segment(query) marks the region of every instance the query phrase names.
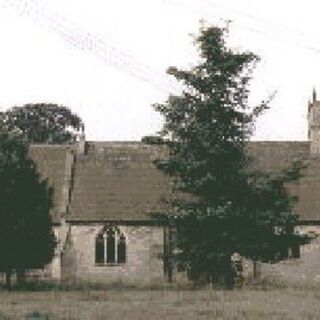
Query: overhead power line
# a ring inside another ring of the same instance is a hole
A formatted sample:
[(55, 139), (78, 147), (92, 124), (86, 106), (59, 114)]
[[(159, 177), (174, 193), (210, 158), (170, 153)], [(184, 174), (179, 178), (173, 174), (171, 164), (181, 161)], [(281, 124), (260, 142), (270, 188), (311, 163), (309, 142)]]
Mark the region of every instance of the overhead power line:
[[(275, 41), (308, 50), (318, 54), (320, 53), (320, 47), (312, 45), (306, 44), (305, 41), (307, 37), (319, 42), (319, 39), (310, 35), (310, 34), (295, 31), (295, 29), (288, 28), (281, 24), (268, 22), (266, 20), (251, 16), (250, 14), (242, 13), (235, 9), (230, 11), (236, 12), (237, 14), (247, 18), (255, 19), (255, 20), (277, 29), (277, 33), (273, 32), (274, 33), (270, 32), (270, 27), (267, 31), (259, 29), (256, 26), (254, 27), (245, 26), (237, 21), (232, 20), (232, 24), (237, 26), (239, 28), (259, 35)], [(225, 26), (226, 21), (230, 21), (230, 15), (228, 16), (224, 14), (223, 15), (219, 15), (210, 10), (210, 6), (218, 8), (222, 8), (230, 10), (226, 7), (221, 5), (213, 4), (212, 0), (211, 0), (210, 4), (204, 7), (201, 1), (196, 2), (196, 5), (191, 4), (186, 1), (174, 0), (161, 0), (168, 5), (178, 7), (176, 8), (187, 10), (195, 14), (201, 18), (208, 18), (215, 19), (215, 23), (219, 25), (223, 23)], [(290, 33), (290, 36), (279, 33), (279, 31), (282, 28), (284, 32)], [(297, 34), (301, 38), (300, 41), (296, 39)]]
[(256, 22), (264, 24), (270, 27), (270, 26), (276, 28), (285, 32), (290, 33), (295, 36), (299, 36), (304, 38), (311, 38), (314, 40), (319, 41), (320, 36), (316, 37), (316, 35), (310, 33), (304, 32), (298, 29), (290, 27), (289, 26), (279, 22), (267, 19), (253, 15), (247, 12), (242, 11), (226, 5), (214, 0), (207, 0), (208, 6), (209, 7), (211, 6), (217, 8), (221, 8), (228, 11), (228, 12), (232, 12), (237, 15), (241, 17), (256, 21)]
[(133, 56), (120, 49), (113, 43), (111, 39), (94, 32), (89, 31), (75, 22), (60, 15), (38, 0), (0, 0), (0, 5), (13, 11), (20, 16), (30, 18), (46, 28), (54, 32), (70, 45), (81, 50), (89, 52), (108, 65), (115, 67), (136, 78), (149, 83), (161, 91), (165, 92), (172, 91), (174, 92), (178, 90), (178, 85), (166, 75), (165, 71), (161, 71), (153, 68), (148, 65), (143, 63)]

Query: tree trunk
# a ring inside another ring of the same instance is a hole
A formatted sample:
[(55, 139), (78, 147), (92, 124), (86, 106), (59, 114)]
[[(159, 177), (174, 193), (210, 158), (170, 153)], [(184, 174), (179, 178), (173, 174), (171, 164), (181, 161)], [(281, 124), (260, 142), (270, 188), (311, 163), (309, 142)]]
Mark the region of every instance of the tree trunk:
[(7, 270), (5, 274), (5, 280), (7, 289), (10, 290), (11, 288), (11, 276), (12, 272), (11, 269), (9, 270)]
[(295, 244), (292, 249), (292, 257), (295, 258), (300, 258), (300, 244)]
[(261, 265), (259, 261), (254, 260), (253, 263), (253, 275), (254, 279), (259, 279), (261, 275)]
[(25, 271), (24, 269), (21, 269), (17, 270), (17, 282), (20, 286), (21, 285), (25, 284)]
[(171, 229), (170, 224), (164, 228), (164, 271), (166, 275), (168, 283), (172, 283), (173, 279), (173, 266), (172, 247), (172, 231)]

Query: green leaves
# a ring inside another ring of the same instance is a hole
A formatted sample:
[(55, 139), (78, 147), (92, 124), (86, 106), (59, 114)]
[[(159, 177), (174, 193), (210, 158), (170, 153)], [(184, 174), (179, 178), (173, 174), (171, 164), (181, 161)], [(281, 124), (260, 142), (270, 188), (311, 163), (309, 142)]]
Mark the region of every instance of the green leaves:
[[(166, 143), (169, 150), (169, 158), (156, 161), (157, 168), (174, 177), (175, 191), (188, 195), (173, 203), (172, 216), (176, 219), (178, 230), (177, 244), (181, 251), (180, 257), (193, 269), (205, 273), (213, 274), (229, 269), (221, 267), (221, 263), (230, 263), (231, 253), (238, 252), (249, 257), (272, 259), (278, 251), (283, 251), (283, 242), (288, 246), (289, 242), (281, 241), (282, 237), (292, 233), (296, 218), (291, 212), (292, 200), (284, 186), (285, 182), (296, 179), (299, 175), (300, 166), (295, 166), (277, 177), (250, 173), (249, 166), (251, 160), (247, 153), (246, 145), (252, 134), (257, 117), (269, 107), (272, 95), (268, 100), (253, 108), (248, 105), (249, 84), (253, 70), (259, 58), (251, 52), (237, 52), (228, 48), (224, 40), (229, 30), (215, 27), (202, 27), (196, 41), (200, 57), (200, 63), (189, 70), (180, 70), (175, 67), (170, 67), (167, 72), (185, 85), (181, 95), (171, 95), (165, 103), (154, 105), (155, 110), (164, 116), (164, 126), (160, 133), (162, 143)], [(274, 232), (276, 226), (282, 228), (280, 235)]]
[(54, 104), (27, 104), (22, 107), (14, 107), (4, 112), (0, 112), (0, 130), (22, 135), (25, 139), (31, 143), (38, 143), (59, 144), (70, 143), (75, 140), (76, 133), (84, 127), (82, 120), (69, 109), (65, 107)]
[(35, 166), (28, 156), (28, 146), (20, 137), (16, 137), (11, 134), (0, 132), (0, 270), (5, 271), (13, 269), (22, 269), (42, 267), (52, 259), (56, 242), (51, 227), (52, 224), (49, 212), (52, 205), (52, 195), (53, 191), (48, 185), (46, 180), (42, 180), (36, 170)]

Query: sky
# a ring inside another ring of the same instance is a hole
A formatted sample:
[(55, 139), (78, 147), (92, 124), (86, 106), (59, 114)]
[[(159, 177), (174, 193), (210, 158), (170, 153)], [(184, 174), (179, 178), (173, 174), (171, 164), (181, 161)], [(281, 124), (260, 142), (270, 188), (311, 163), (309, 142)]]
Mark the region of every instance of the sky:
[(254, 140), (307, 140), (307, 104), (314, 86), (320, 92), (320, 21), (318, 17), (319, 1), (259, 0), (116, 0), (0, 0), (0, 37), (1, 41), (0, 60), (0, 110), (14, 106), (20, 106), (26, 103), (49, 102), (67, 106), (84, 120), (87, 140), (140, 140), (142, 136), (155, 134), (162, 127), (162, 118), (152, 109), (152, 104), (164, 102), (170, 93), (178, 92), (177, 84), (164, 73), (169, 66), (188, 68), (197, 62), (197, 53), (193, 40), (199, 29), (201, 19), (208, 24), (224, 26), (230, 19), (228, 45), (238, 50), (249, 50), (259, 55), (261, 59), (254, 72), (249, 103), (254, 106), (277, 90), (269, 110), (258, 119)]

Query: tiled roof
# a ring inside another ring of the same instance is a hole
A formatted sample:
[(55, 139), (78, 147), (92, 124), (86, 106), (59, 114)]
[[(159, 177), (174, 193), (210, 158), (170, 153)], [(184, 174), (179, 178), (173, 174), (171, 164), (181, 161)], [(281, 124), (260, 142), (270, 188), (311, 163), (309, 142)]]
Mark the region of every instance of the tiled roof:
[(279, 174), (283, 170), (288, 168), (292, 165), (294, 161), (301, 161), (307, 167), (301, 170), (302, 177), (298, 181), (290, 182), (287, 187), (290, 194), (298, 197), (298, 201), (294, 207), (294, 212), (299, 215), (300, 220), (305, 221), (320, 221), (320, 158), (310, 158), (310, 142), (297, 142), (293, 141), (291, 142), (250, 142), (248, 146), (249, 151), (253, 158), (252, 167), (261, 171), (275, 174)]
[(77, 157), (75, 164), (73, 180), (73, 185), (70, 208), (69, 220), (150, 220), (152, 214), (156, 214), (165, 210), (166, 205), (164, 200), (170, 195), (169, 179), (156, 169), (153, 164), (153, 160), (157, 158), (163, 152), (163, 148), (157, 148), (139, 143), (118, 142), (106, 143), (90, 143), (87, 155)]
[(60, 208), (63, 200), (63, 195), (62, 193), (65, 174), (66, 146), (54, 145), (32, 145), (30, 149), (30, 153), (31, 157), (35, 163), (37, 168), (39, 172), (43, 178), (48, 178), (49, 183), (53, 188), (54, 192), (53, 197), (53, 207), (51, 211), (53, 222), (59, 222), (61, 212)]
[(249, 153), (253, 159), (253, 163), (252, 164), (255, 169), (271, 173), (277, 173), (284, 169), (288, 168), (294, 161), (304, 160), (309, 159), (310, 149), (310, 143), (306, 141), (253, 141), (248, 143), (248, 149)]
[[(71, 200), (68, 213), (66, 219), (72, 221), (127, 220), (139, 221), (151, 219), (152, 215), (166, 210), (166, 199), (170, 198), (170, 179), (154, 167), (153, 160), (165, 155), (165, 150), (163, 146), (146, 145), (139, 142), (88, 142), (88, 154), (77, 156), (73, 169)], [(309, 142), (250, 142), (248, 146), (249, 152), (253, 158), (252, 167), (259, 170), (276, 174), (289, 167), (296, 160), (303, 160), (309, 166), (303, 170), (303, 176), (299, 181), (289, 184), (288, 188), (292, 194), (299, 196), (299, 201), (295, 207), (295, 212), (299, 214), (301, 220), (320, 220), (320, 159), (310, 159), (309, 154)], [(34, 146), (31, 150), (32, 156), (35, 160), (41, 173), (48, 178), (55, 190), (55, 206), (52, 213), (55, 220), (59, 219), (60, 215), (59, 208), (63, 199), (62, 189), (64, 181), (66, 152), (69, 147), (59, 146)]]

